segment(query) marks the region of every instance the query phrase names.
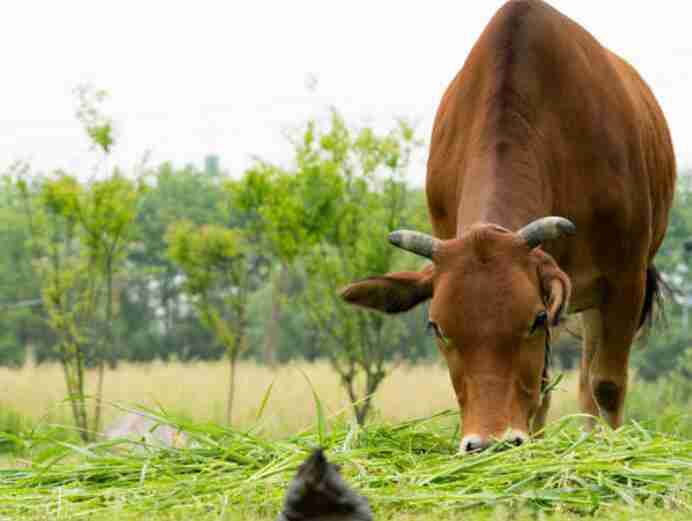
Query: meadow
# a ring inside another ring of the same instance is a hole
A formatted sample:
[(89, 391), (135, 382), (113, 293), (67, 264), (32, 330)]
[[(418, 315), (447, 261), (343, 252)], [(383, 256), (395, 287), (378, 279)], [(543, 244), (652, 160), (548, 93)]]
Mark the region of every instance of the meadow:
[[(337, 376), (326, 362), (286, 364), (273, 369), (251, 362), (240, 362), (238, 368), (233, 423), (239, 429), (257, 427), (257, 412), (268, 389), (272, 386), (261, 423), (261, 432), (272, 438), (284, 437), (311, 426), (316, 419), (312, 388), (317, 392), (329, 416), (350, 413), (348, 397), (341, 387)], [(176, 416), (200, 422), (225, 423), (228, 368), (224, 362), (172, 363), (157, 362), (150, 364), (120, 363), (118, 369), (107, 371), (104, 398), (106, 402), (160, 408)], [(412, 366), (398, 365), (379, 389), (375, 398), (375, 416), (393, 422), (430, 415), (456, 406), (445, 366), (431, 363)], [(0, 368), (0, 411), (18, 413), (27, 424), (39, 422), (70, 423), (70, 406), (64, 402), (65, 388), (62, 369), (58, 364), (27, 365), (20, 369)], [(108, 407), (105, 412), (105, 426), (124, 413), (114, 407)], [(88, 372), (88, 388), (95, 388), (96, 372)]]
[(0, 466), (0, 519), (200, 519), (273, 519), (280, 506), (285, 485), (312, 446), (326, 446), (329, 457), (342, 464), (346, 479), (369, 497), (378, 519), (520, 519), (580, 519), (587, 515), (600, 519), (690, 519), (692, 515), (692, 425), (689, 414), (692, 404), (675, 380), (653, 384), (634, 381), (629, 402), (630, 422), (618, 432), (598, 428), (591, 434), (583, 432), (577, 412), (575, 374), (567, 374), (555, 392), (550, 425), (544, 437), (520, 448), (468, 457), (457, 456), (458, 414), (445, 367), (435, 364), (395, 367), (375, 397), (375, 413), (365, 429), (352, 424), (348, 402), (328, 364), (292, 364), (273, 370), (245, 361), (240, 368), (234, 427), (223, 426), (226, 367), (224, 363), (121, 365), (107, 376), (107, 424), (123, 413), (115, 404), (147, 406), (161, 422), (174, 424), (187, 432), (194, 445), (190, 448), (162, 450), (126, 442), (99, 442), (87, 448), (73, 442), (63, 428), (70, 423), (60, 367), (29, 365), (17, 370), (0, 369), (0, 430), (17, 433), (15, 454), (6, 454)]

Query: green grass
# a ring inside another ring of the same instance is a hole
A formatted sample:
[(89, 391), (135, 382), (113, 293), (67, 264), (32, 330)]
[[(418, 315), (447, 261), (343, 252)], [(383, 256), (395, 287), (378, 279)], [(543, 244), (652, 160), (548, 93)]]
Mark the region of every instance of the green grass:
[(595, 513), (599, 519), (675, 519), (692, 519), (692, 440), (647, 430), (634, 422), (615, 432), (603, 427), (586, 434), (580, 429), (581, 418), (571, 416), (549, 427), (544, 437), (521, 447), (469, 456), (458, 455), (457, 415), (454, 411), (403, 423), (378, 423), (359, 429), (343, 423), (329, 423), (322, 417), (314, 429), (279, 441), (211, 424), (199, 424), (160, 418), (187, 431), (195, 444), (193, 448), (160, 450), (126, 441), (94, 444), (88, 448), (54, 440), (55, 432), (37, 432), (22, 442), (33, 455), (32, 467), (0, 470), (0, 519), (101, 519), (105, 520), (246, 519), (261, 520), (274, 518), (280, 507), (285, 488), (298, 466), (314, 446), (325, 446), (330, 459), (343, 465), (344, 477), (371, 501), (377, 519), (575, 519)]
[[(20, 414), (11, 410), (0, 409), (0, 432), (12, 435), (17, 436), (29, 429), (29, 422)], [(7, 452), (14, 452), (16, 449), (12, 436), (6, 436), (4, 437), (0, 437), (0, 454)]]
[[(326, 446), (328, 458), (342, 464), (346, 479), (371, 500), (378, 521), (440, 521), (461, 519), (475, 521), (543, 520), (574, 521), (583, 519), (660, 521), (692, 520), (692, 389), (690, 381), (673, 377), (653, 383), (633, 382), (627, 403), (628, 425), (616, 432), (604, 428), (585, 435), (578, 416), (551, 423), (544, 437), (524, 447), (467, 457), (458, 455), (458, 410), (431, 416), (430, 411), (445, 408), (449, 387), (445, 370), (430, 366), (392, 374), (389, 388), (380, 389), (373, 423), (362, 429), (353, 429), (333, 375), (323, 367), (306, 366), (307, 381), (302, 390), (294, 383), (296, 370), (283, 370), (272, 397), (267, 390), (278, 377), (248, 366), (241, 408), (243, 414), (234, 431), (205, 421), (211, 417), (208, 401), (193, 408), (179, 407), (175, 418), (161, 414), (159, 420), (179, 426), (190, 434), (196, 446), (183, 450), (159, 450), (125, 441), (102, 443), (83, 448), (69, 427), (50, 427), (48, 422), (71, 423), (54, 403), (60, 387), (46, 385), (45, 368), (41, 370), (43, 398), (9, 384), (17, 396), (5, 396), (6, 403), (0, 404), (0, 451), (12, 451), (0, 457), (0, 520), (86, 519), (108, 521), (151, 520), (273, 520), (280, 507), (286, 484), (310, 449), (318, 445)], [(183, 381), (195, 388), (211, 378), (193, 379), (211, 368), (167, 367), (148, 369), (118, 373), (118, 382), (131, 394), (112, 396), (113, 402), (131, 403), (147, 393), (142, 382)], [(576, 410), (573, 374), (556, 390), (553, 418)], [(153, 398), (168, 410), (180, 402), (170, 386)], [(312, 429), (292, 436), (303, 425), (313, 425)], [(117, 407), (107, 412), (114, 418), (123, 414)], [(284, 388), (280, 378), (291, 379), (292, 385)], [(429, 401), (405, 397), (426, 395)], [(20, 385), (27, 375), (15, 375)], [(424, 418), (413, 421), (404, 420), (419, 415)], [(415, 390), (410, 382), (423, 382)]]

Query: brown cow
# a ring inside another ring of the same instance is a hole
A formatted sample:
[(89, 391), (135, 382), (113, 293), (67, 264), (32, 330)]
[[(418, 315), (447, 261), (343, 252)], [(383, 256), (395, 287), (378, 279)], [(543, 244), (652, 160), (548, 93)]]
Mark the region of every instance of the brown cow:
[(545, 352), (550, 331), (565, 311), (582, 313), (584, 340), (579, 396), (584, 412), (602, 416), (614, 428), (622, 423), (630, 346), (638, 330), (651, 315), (660, 282), (652, 262), (665, 234), (675, 186), (675, 161), (669, 131), (662, 112), (647, 85), (629, 64), (600, 45), (587, 31), (540, 0), (512, 0), (502, 7), (489, 23), (440, 102), (432, 135), (426, 185), (429, 213), (435, 238), (401, 230), (389, 236), (393, 244), (433, 260), (422, 272), (393, 273), (352, 283), (341, 294), (347, 302), (391, 313), (403, 312), (430, 298), (430, 324), (436, 332), (463, 415), (462, 451), (484, 449), (495, 438), (520, 443), (543, 426), (549, 402), (541, 397), (541, 386), (547, 377)]

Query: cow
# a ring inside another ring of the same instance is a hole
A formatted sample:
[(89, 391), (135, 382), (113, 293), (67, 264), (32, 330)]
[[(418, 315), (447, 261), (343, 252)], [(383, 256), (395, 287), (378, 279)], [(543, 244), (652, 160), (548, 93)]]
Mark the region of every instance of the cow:
[(285, 498), (283, 509), (276, 521), (372, 521), (372, 513), (367, 499), (351, 490), (341, 477), (338, 466), (327, 461), (322, 449), (316, 449), (300, 466), (297, 473), (289, 485)]
[(508, 0), (490, 21), (441, 99), (433, 127), (427, 166), (426, 195), (433, 236), (406, 230), (394, 231), (388, 238), (394, 245), (433, 261), (421, 271), (392, 273), (353, 282), (340, 292), (346, 302), (388, 313), (402, 313), (429, 299), (429, 322), (448, 365), (451, 381), (464, 419), (460, 451), (475, 452), (498, 440), (520, 445), (544, 426), (550, 400), (545, 388), (550, 334), (566, 313), (580, 313), (584, 335), (579, 383), (580, 409), (616, 428), (622, 424), (631, 344), (641, 328), (650, 321), (663, 284), (652, 262), (666, 232), (675, 186), (675, 158), (667, 122), (651, 90), (631, 65), (599, 44), (588, 31), (541, 0)]

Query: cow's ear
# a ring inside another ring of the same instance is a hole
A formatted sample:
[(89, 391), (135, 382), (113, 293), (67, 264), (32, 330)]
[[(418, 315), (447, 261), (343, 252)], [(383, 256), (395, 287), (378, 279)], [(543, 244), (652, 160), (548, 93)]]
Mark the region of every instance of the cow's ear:
[(540, 262), (538, 271), (548, 315), (549, 324), (553, 326), (558, 325), (568, 308), (571, 294), (571, 282), (567, 274), (562, 271), (551, 256), (539, 249), (536, 249), (540, 258)]
[(431, 297), (433, 292), (432, 275), (432, 265), (421, 272), (397, 272), (378, 277), (372, 277), (352, 283), (340, 292), (341, 297), (348, 303), (388, 313), (398, 313), (407, 311)]

